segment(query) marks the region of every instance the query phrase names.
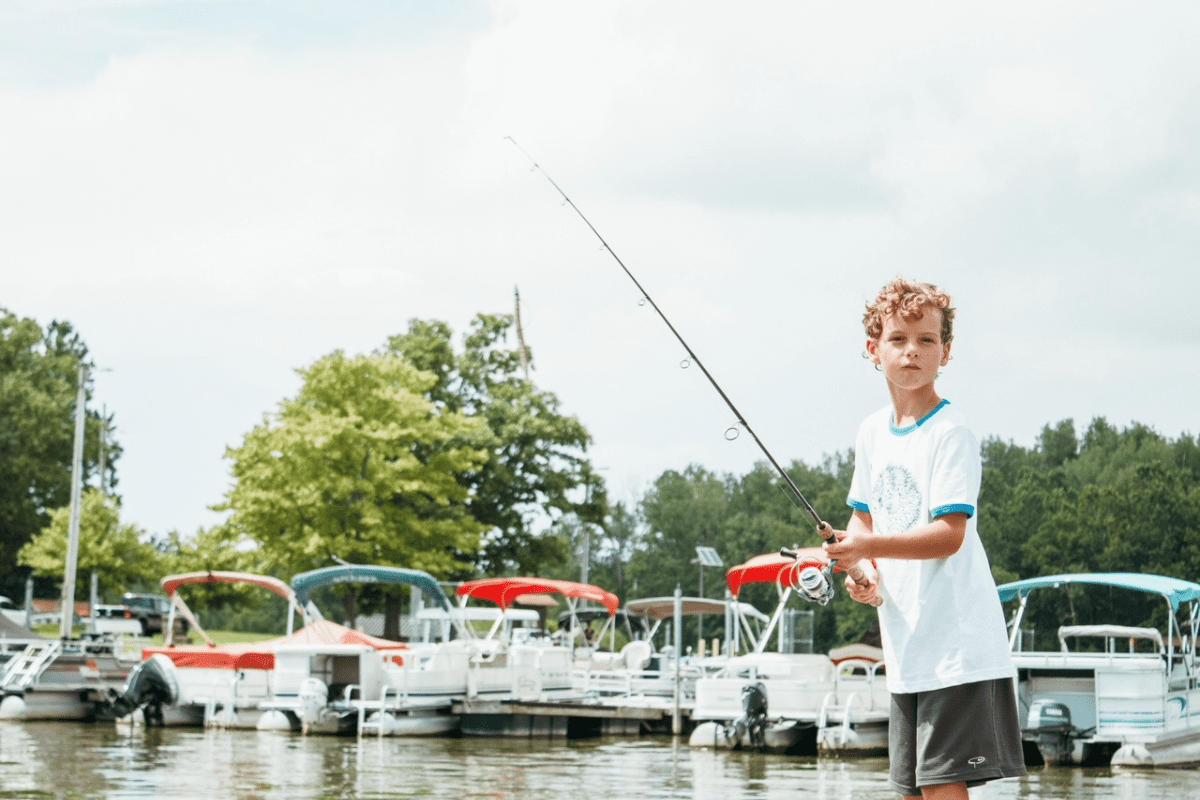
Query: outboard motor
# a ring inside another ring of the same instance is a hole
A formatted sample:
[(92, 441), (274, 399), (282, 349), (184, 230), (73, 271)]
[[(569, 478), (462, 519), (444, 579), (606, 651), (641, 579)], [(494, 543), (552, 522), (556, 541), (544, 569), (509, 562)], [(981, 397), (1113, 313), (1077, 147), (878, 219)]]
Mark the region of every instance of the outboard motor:
[(174, 664), (168, 657), (162, 654), (155, 654), (131, 669), (122, 693), (111, 692), (108, 707), (116, 717), (124, 717), (143, 706), (147, 725), (163, 726), (163, 706), (177, 704), (179, 697), (179, 687)]
[(742, 690), (742, 702), (744, 714), (738, 719), (726, 726), (725, 735), (733, 748), (751, 746), (764, 751), (766, 747), (765, 732), (768, 708), (766, 689), (762, 682), (745, 685)]
[(1069, 707), (1065, 704), (1051, 699), (1038, 699), (1031, 704), (1028, 717), (1028, 727), (1022, 732), (1032, 734), (1042, 756), (1047, 763), (1064, 763), (1070, 761), (1074, 748), (1074, 740), (1084, 732), (1073, 726)]
[(330, 698), (330, 691), (326, 684), (318, 678), (310, 677), (304, 680), (299, 693), (299, 707), (297, 715), (300, 719), (302, 733), (306, 734), (315, 726), (322, 722), (325, 714), (326, 707)]

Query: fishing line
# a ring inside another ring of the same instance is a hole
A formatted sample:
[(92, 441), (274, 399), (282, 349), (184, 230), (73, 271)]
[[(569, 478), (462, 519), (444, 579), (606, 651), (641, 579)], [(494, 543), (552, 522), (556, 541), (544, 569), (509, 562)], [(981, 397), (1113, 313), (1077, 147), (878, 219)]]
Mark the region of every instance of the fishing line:
[[(811, 518), (819, 534), (827, 541), (833, 541), (834, 530), (823, 520), (755, 432), (745, 418), (662, 310), (626, 265), (591, 222), (565, 192), (528, 152), (523, 149), (511, 136), (505, 136), (530, 162), (530, 170), (540, 172), (563, 199), (563, 205), (570, 206), (601, 243), (601, 248), (609, 253), (641, 294), (638, 305), (649, 304), (688, 354), (680, 366), (686, 368), (693, 364), (697, 366), (736, 418), (737, 424), (725, 430), (725, 439), (730, 440), (738, 438), (737, 431), (738, 425), (749, 434), (765, 457), (783, 479), (795, 497)], [(856, 582), (865, 587), (868, 583), (861, 569), (855, 564), (848, 571)], [(780, 554), (794, 556), (794, 552), (784, 547)], [(829, 569), (836, 563), (831, 561)]]

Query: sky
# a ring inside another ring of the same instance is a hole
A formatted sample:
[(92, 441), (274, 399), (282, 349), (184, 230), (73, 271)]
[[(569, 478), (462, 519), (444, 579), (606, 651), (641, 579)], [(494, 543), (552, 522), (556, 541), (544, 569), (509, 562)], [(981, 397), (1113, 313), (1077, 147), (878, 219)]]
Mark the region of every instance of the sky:
[(1043, 426), (1072, 418), (1080, 432), (1098, 416), (1121, 428), (1137, 421), (1170, 438), (1196, 434), (1200, 274), (1200, 63), (1194, 43), (1200, 9), (1194, 2), (924, 2), (443, 0), (8, 0), (0, 5), (0, 307), (43, 324), (66, 319), (81, 333), (96, 367), (92, 405), (115, 415), (122, 518), (156, 536), (214, 526), (231, 477), (225, 452), (300, 389), (298, 371), (330, 352), (371, 353), (415, 318), (446, 321), (460, 335), (477, 313), (512, 313), (516, 288), (536, 382), (594, 435), (589, 453), (615, 500), (634, 501), (662, 471), (695, 465), (740, 476), (764, 458), (748, 435), (725, 439), (735, 418), (671, 334), (596, 237), (522, 153), (524, 149), (566, 193), (630, 269), (778, 460), (815, 463), (851, 447), (859, 420), (889, 402), (883, 379), (863, 357), (862, 308), (897, 274), (942, 285), (958, 308), (953, 355), (938, 389), (963, 411), (978, 436), (1033, 446)]

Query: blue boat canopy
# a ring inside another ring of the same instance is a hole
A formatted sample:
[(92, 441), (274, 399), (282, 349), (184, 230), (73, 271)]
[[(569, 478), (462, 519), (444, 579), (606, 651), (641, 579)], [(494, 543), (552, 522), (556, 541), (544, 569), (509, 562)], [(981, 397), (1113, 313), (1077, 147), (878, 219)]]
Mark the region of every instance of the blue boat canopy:
[(318, 569), (293, 576), (291, 583), (301, 606), (307, 603), (313, 589), (336, 583), (377, 583), (410, 585), (418, 588), (435, 599), (444, 610), (449, 611), (453, 608), (448, 598), (436, 580), (429, 574), (419, 570), (385, 566), (347, 564)]
[(1006, 602), (1028, 594), (1035, 589), (1056, 587), (1068, 584), (1084, 584), (1108, 586), (1135, 590), (1160, 595), (1166, 598), (1175, 612), (1182, 603), (1200, 599), (1200, 584), (1172, 577), (1137, 573), (1085, 573), (1081, 574), (1067, 574), (1027, 579), (1004, 584), (998, 587), (1001, 602)]

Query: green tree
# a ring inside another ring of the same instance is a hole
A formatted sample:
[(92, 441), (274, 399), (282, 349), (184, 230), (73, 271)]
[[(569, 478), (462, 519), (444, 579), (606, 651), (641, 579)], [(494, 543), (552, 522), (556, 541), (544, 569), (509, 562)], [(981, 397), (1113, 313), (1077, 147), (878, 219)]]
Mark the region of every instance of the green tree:
[[(102, 496), (97, 489), (87, 488), (81, 494), (79, 541), (75, 597), (83, 598), (89, 597), (91, 574), (97, 574), (99, 595), (115, 600), (132, 585), (158, 580), (161, 576), (163, 560), (153, 546), (144, 540), (143, 532), (132, 524), (120, 524), (119, 505), (114, 498)], [(64, 575), (69, 534), (70, 506), (50, 511), (48, 525), (19, 551), (18, 562), (31, 568), (36, 575), (57, 579), (60, 586)]]
[(639, 597), (670, 596), (678, 584), (685, 595), (697, 595), (699, 591), (699, 573), (696, 563), (696, 546), (717, 546), (724, 522), (728, 515), (728, 500), (725, 478), (696, 465), (691, 465), (682, 472), (667, 470), (651, 486), (641, 501), (642, 513), (646, 524), (645, 547), (630, 564), (629, 575), (638, 581)]
[[(492, 435), (483, 425), (425, 399), (436, 378), (391, 355), (347, 357), (337, 351), (299, 372), (305, 381), (296, 398), (282, 402), (278, 412), (246, 435), (242, 446), (227, 450), (235, 482), (219, 510), (233, 511), (227, 526), (259, 544), (266, 568), (290, 574), (328, 565), (338, 558), (351, 562), (404, 566), (442, 575), (463, 570), (462, 554), (475, 552), (483, 526), (469, 515), (468, 491), (456, 478), (470, 474), (484, 463)], [(348, 620), (355, 619), (355, 587), (346, 586), (341, 593)]]
[[(1200, 571), (1200, 519), (1196, 486), (1200, 481), (1200, 449), (1190, 436), (1171, 441), (1138, 422), (1120, 430), (1102, 418), (1095, 418), (1079, 438), (1070, 419), (1044, 428), (1034, 449), (1028, 450), (994, 441), (984, 442), (984, 474), (979, 527), (998, 583), (1025, 577), (1071, 572), (1108, 571), (1151, 572), (1190, 579)], [(1034, 594), (1024, 624), (1037, 630), (1040, 647), (1054, 647), (1053, 633), (1063, 622), (1120, 622), (1137, 625), (1149, 621), (1132, 618), (1143, 605), (1115, 602), (1111, 590), (1075, 586), (1061, 592)]]
[(1037, 443), (1037, 450), (1041, 455), (1047, 468), (1056, 468), (1077, 457), (1079, 449), (1079, 444), (1076, 435), (1073, 420), (1067, 419), (1059, 422), (1053, 429), (1050, 425), (1044, 426)]
[[(53, 321), (44, 329), (36, 322), (0, 308), (0, 593), (20, 597), (28, 569), (15, 569), (18, 551), (49, 523), (51, 510), (69, 505), (74, 436), (74, 418), (79, 364), (87, 359), (87, 347), (68, 322)], [(89, 409), (85, 427), (84, 480), (98, 471), (100, 415)], [(106, 449), (106, 486), (116, 486), (116, 464), (122, 448), (111, 438)], [(111, 432), (112, 416), (104, 420)]]
[(437, 378), (424, 394), (435, 406), (480, 420), (492, 434), (484, 464), (458, 476), (470, 493), (468, 504), (472, 517), (489, 530), (475, 561), (477, 567), (489, 575), (509, 573), (536, 574), (567, 559), (562, 536), (546, 535), (547, 523), (571, 512), (587, 523), (601, 523), (607, 505), (603, 485), (585, 456), (591, 437), (579, 419), (561, 413), (558, 397), (524, 379), (519, 350), (506, 344), (512, 321), (511, 316), (479, 314), (472, 323), (459, 353), (454, 349), (452, 329), (444, 322), (411, 320), (407, 332), (390, 338), (386, 349)]
[(614, 593), (623, 598), (627, 596), (627, 569), (633, 555), (641, 545), (644, 532), (639, 511), (635, 508), (629, 508), (622, 502), (618, 501), (612, 508), (611, 512), (601, 527), (599, 540), (594, 560), (607, 574), (605, 585), (611, 586)]
[(157, 546), (164, 559), (166, 571), (171, 574), (205, 571), (255, 572), (265, 567), (261, 562), (261, 555), (240, 529), (227, 524), (219, 524), (206, 529), (201, 527), (192, 537), (184, 537), (175, 531), (170, 532)]
[(586, 556), (588, 563), (588, 582), (608, 589), (623, 600), (631, 595), (627, 572), (631, 561), (642, 546), (644, 531), (640, 514), (636, 506), (631, 508), (619, 501), (612, 508), (609, 514), (601, 524), (585, 523), (574, 513), (566, 514), (555, 522), (549, 533), (560, 538), (571, 558), (558, 566), (546, 568), (541, 574), (547, 577), (576, 581), (580, 580), (583, 560)]

